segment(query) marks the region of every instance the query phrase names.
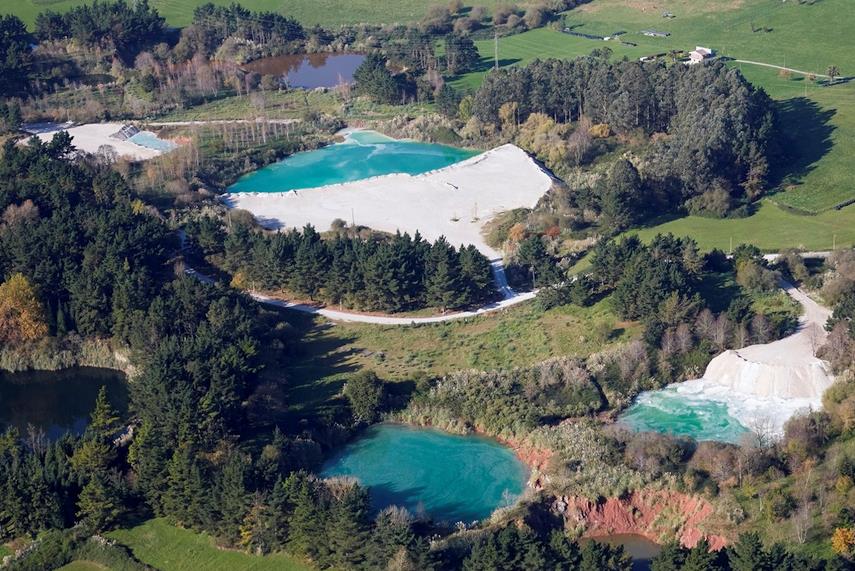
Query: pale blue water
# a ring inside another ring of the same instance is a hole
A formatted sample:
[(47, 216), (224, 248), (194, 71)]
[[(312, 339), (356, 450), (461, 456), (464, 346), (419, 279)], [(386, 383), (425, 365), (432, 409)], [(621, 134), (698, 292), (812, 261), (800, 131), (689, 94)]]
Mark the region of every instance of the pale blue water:
[(353, 181), (386, 174), (397, 173), (419, 174), (445, 167), (473, 156), (478, 152), (442, 145), (393, 139), (371, 131), (358, 131), (349, 134), (344, 142), (328, 146), (317, 150), (299, 153), (244, 176), (228, 188), (228, 192), (282, 192)]
[(171, 141), (165, 140), (158, 138), (156, 134), (148, 131), (142, 131), (132, 136), (128, 140), (138, 145), (148, 148), (165, 152), (170, 151), (176, 148), (177, 144)]
[(470, 522), (488, 517), (496, 508), (510, 505), (522, 493), (527, 477), (527, 469), (508, 448), (481, 437), (451, 435), (440, 431), (393, 424), (381, 424), (368, 429), (365, 434), (342, 449), (325, 463), (321, 473), (322, 477), (353, 476), (369, 488), (373, 509), (379, 510), (390, 505), (404, 506), (414, 514), (424, 511), (437, 521)]
[(749, 430), (730, 414), (726, 403), (680, 392), (677, 385), (668, 387), (662, 390), (645, 392), (639, 395), (634, 404), (619, 417), (620, 421), (635, 431), (652, 431), (681, 436), (687, 436), (699, 441), (707, 440), (737, 443)]

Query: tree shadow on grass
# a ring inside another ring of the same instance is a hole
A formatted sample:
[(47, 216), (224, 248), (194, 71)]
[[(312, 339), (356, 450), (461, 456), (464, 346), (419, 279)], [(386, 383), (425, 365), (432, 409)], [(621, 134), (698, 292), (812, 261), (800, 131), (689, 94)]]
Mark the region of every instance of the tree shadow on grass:
[[(495, 65), (495, 60), (493, 56), (481, 57), (478, 63), (473, 71), (482, 72), (492, 69)], [(512, 65), (521, 61), (521, 58), (500, 58), (498, 63), (500, 68)]]
[(815, 169), (817, 164), (833, 147), (831, 136), (835, 128), (831, 122), (836, 113), (835, 109), (824, 109), (817, 103), (805, 97), (796, 97), (778, 103), (778, 118), (782, 135), (782, 155), (770, 172), (770, 187), (786, 187), (792, 185), (799, 185), (810, 172)]
[(292, 329), (294, 338), (288, 344), (293, 350), (283, 350), (277, 355), (272, 355), (263, 372), (251, 401), (255, 426), (268, 426), (277, 425), (286, 430), (295, 430), (304, 423), (312, 423), (320, 418), (339, 413), (343, 403), (338, 397), (349, 374), (359, 369), (351, 360), (358, 350), (350, 345), (356, 339), (339, 333), (336, 326), (316, 316), (281, 309), (278, 314)]

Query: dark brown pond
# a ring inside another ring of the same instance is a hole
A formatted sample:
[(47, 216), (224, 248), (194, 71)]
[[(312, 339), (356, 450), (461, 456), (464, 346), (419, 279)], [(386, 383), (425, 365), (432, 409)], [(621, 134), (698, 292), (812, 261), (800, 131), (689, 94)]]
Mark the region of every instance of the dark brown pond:
[(304, 54), (288, 55), (265, 58), (253, 61), (245, 65), (245, 69), (264, 75), (284, 76), (286, 82), (289, 87), (311, 89), (322, 87), (333, 87), (343, 84), (352, 83), (354, 73), (366, 56), (355, 54), (335, 54), (319, 53), (317, 54)]
[(0, 372), (0, 432), (9, 427), (16, 427), (22, 435), (26, 435), (29, 425), (44, 431), (48, 439), (56, 439), (66, 432), (81, 434), (85, 428), (101, 387), (106, 385), (108, 398), (112, 405), (122, 416), (126, 415), (128, 404), (128, 391), (125, 376), (118, 371), (96, 368), (72, 368), (58, 371), (30, 371), (14, 373)]
[(604, 536), (593, 538), (594, 541), (607, 544), (614, 546), (622, 546), (627, 554), (631, 556), (633, 561), (632, 566), (633, 571), (646, 571), (650, 569), (650, 560), (661, 552), (661, 546), (643, 536), (634, 534), (612, 534), (614, 535)]

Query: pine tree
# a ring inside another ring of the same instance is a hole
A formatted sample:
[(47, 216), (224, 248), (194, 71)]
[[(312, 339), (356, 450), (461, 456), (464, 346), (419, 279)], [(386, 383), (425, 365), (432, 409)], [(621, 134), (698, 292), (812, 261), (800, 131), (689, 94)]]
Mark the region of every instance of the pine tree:
[(622, 547), (614, 547), (595, 541), (585, 542), (581, 550), (581, 560), (580, 571), (628, 571), (631, 567), (631, 558), (625, 554)]
[(444, 237), (440, 237), (433, 245), (428, 256), (426, 272), (425, 303), (429, 306), (438, 308), (444, 311), (458, 306), (461, 300), (460, 289), (459, 262), (453, 248), (448, 243)]
[(116, 521), (122, 511), (122, 502), (109, 478), (99, 474), (92, 477), (83, 488), (78, 499), (78, 508), (77, 515), (80, 520), (90, 531), (95, 532), (101, 531)]
[(246, 474), (246, 464), (241, 454), (233, 452), (219, 474), (217, 490), (217, 506), (220, 513), (219, 526), (222, 534), (229, 542), (234, 543), (238, 541), (240, 534), (240, 527), (246, 517), (247, 507)]
[(710, 546), (706, 539), (701, 539), (689, 553), (682, 568), (683, 571), (714, 571), (723, 570), (724, 568), (721, 564), (719, 554), (710, 550)]
[(581, 562), (581, 554), (577, 543), (569, 539), (563, 531), (555, 529), (550, 534), (548, 544), (550, 556), (556, 570), (571, 569), (577, 569)]
[(415, 540), (415, 535), (411, 528), (411, 516), (405, 509), (393, 506), (383, 510), (376, 516), (374, 529), (371, 535), (371, 547), (366, 559), (367, 567), (372, 568), (383, 568), (401, 548), (408, 550)]
[(107, 391), (106, 386), (102, 386), (99, 390), (93, 411), (90, 416), (90, 422), (87, 427), (85, 437), (106, 441), (110, 441), (115, 435), (121, 426), (119, 415), (111, 405), (107, 397)]
[(689, 551), (684, 548), (677, 542), (672, 541), (665, 544), (660, 552), (651, 561), (651, 571), (679, 571), (684, 564)]
[(345, 569), (358, 568), (364, 563), (367, 552), (366, 543), (368, 536), (368, 525), (366, 519), (368, 511), (368, 492), (363, 488), (355, 484), (344, 490), (340, 499), (333, 504), (327, 527), (327, 536), (331, 553), (331, 558), (334, 565)]
[(292, 515), (289, 522), (288, 545), (290, 550), (300, 555), (315, 559), (322, 554), (322, 548), (317, 539), (323, 537), (326, 524), (326, 512), (317, 498), (312, 484), (305, 474), (292, 474), (288, 479), (287, 486), (293, 489), (292, 501), (294, 506)]
[(740, 535), (737, 541), (728, 550), (728, 558), (732, 571), (763, 571), (768, 568), (764, 550), (759, 534), (755, 532), (747, 532)]
[(137, 476), (136, 481), (148, 504), (156, 515), (160, 516), (164, 514), (162, 498), (167, 487), (169, 455), (159, 430), (155, 428), (151, 421), (145, 420), (135, 434), (128, 453), (128, 461)]
[(210, 518), (209, 506), (210, 492), (204, 480), (203, 475), (194, 451), (188, 443), (182, 443), (175, 451), (168, 465), (167, 489), (163, 496), (163, 513), (173, 518), (180, 524), (191, 526), (198, 526), (209, 522)]

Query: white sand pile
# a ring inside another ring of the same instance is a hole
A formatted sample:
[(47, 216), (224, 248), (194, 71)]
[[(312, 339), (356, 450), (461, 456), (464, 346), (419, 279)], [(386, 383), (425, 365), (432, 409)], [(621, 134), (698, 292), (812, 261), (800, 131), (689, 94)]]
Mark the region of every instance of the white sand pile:
[(444, 235), (452, 245), (471, 244), (492, 259), (501, 255), (486, 244), (481, 233), (484, 223), (497, 213), (520, 207), (533, 207), (553, 184), (553, 178), (518, 147), (508, 144), (442, 169), (419, 175), (393, 174), (340, 184), (281, 193), (239, 193), (223, 196), (226, 205), (251, 211), (261, 223), (270, 228), (298, 228), (310, 223), (322, 232), (337, 218), (382, 231), (420, 232), (424, 238), (432, 241)]
[(726, 403), (730, 414), (750, 429), (765, 431), (773, 435), (782, 435), (785, 422), (794, 415), (809, 409), (821, 409), (823, 392), (833, 383), (833, 377), (827, 363), (815, 356), (816, 352), (826, 339), (825, 324), (831, 312), (818, 304), (791, 284), (783, 281), (782, 286), (804, 309), (797, 331), (784, 339), (767, 344), (754, 345), (738, 350), (729, 350), (715, 357), (709, 364), (702, 379), (677, 384), (677, 391), (696, 398), (705, 398)]
[(122, 123), (98, 123), (75, 126), (69, 126), (65, 124), (41, 124), (30, 129), (25, 127), (25, 130), (32, 132), (43, 141), (49, 142), (57, 132), (66, 131), (72, 136), (72, 145), (79, 150), (95, 154), (103, 144), (113, 147), (119, 157), (128, 158), (134, 160), (144, 160), (153, 158), (161, 155), (163, 151), (141, 146), (129, 141), (123, 141), (110, 137), (124, 127)]

